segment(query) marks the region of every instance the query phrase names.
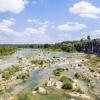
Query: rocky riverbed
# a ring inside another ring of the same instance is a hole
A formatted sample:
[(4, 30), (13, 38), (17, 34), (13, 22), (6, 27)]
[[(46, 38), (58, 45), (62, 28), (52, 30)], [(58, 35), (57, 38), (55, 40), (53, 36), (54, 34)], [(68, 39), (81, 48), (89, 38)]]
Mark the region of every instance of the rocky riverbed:
[[(24, 50), (19, 51), (10, 57), (10, 59), (16, 60), (8, 63), (10, 63), (10, 65), (9, 66), (15, 65), (19, 67), (20, 67), (20, 69), (14, 72), (16, 73), (12, 74), (11, 75), (8, 79), (2, 78), (2, 74), (7, 68), (7, 67), (1, 71), (0, 88), (0, 100), (52, 100), (86, 100), (100, 100), (100, 75), (99, 71), (100, 65), (100, 58), (99, 58), (94, 55), (88, 55), (80, 53), (70, 53), (70, 54), (62, 52), (51, 52), (43, 50), (39, 50), (33, 49), (35, 50), (30, 50), (27, 52)], [(92, 66), (93, 67), (90, 66), (93, 61), (90, 59), (95, 59), (96, 61), (94, 67)], [(1, 59), (1, 64), (3, 64), (3, 59)], [(8, 59), (5, 60), (9, 61)], [(11, 68), (13, 68), (12, 67), (8, 67)], [(93, 57), (95, 58), (90, 58)], [(19, 76), (20, 74), (20, 78)]]

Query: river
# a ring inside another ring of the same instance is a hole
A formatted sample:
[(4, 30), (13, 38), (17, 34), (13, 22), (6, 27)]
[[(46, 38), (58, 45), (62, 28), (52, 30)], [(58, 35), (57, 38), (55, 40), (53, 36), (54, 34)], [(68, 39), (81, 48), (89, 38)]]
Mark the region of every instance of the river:
[[(53, 70), (57, 68), (67, 68), (71, 69), (65, 74), (69, 77), (73, 78), (75, 73), (79, 71), (85, 72), (89, 75), (92, 73), (88, 72), (88, 70), (84, 68), (83, 69), (79, 69), (71, 68), (69, 63), (67, 63), (67, 58), (68, 60), (69, 55), (68, 53), (60, 52), (50, 52), (42, 50), (32, 49), (22, 49), (20, 50), (19, 50), (15, 53), (11, 55), (4, 57), (0, 60), (0, 69), (4, 69), (10, 67), (12, 65), (16, 65), (16, 64), (20, 66), (21, 65), (22, 67), (22, 65), (24, 66), (25, 65), (27, 61), (24, 62), (24, 64), (20, 64), (17, 59), (18, 55), (19, 56), (29, 57), (27, 56), (35, 57), (33, 56), (37, 57), (38, 53), (39, 54), (38, 58), (39, 57), (43, 59), (55, 57), (57, 57), (63, 60), (62, 61), (62, 62), (55, 64), (51, 66), (49, 66), (43, 69), (38, 68), (31, 71), (31, 76), (28, 80), (27, 78), (27, 81), (20, 83), (12, 84), (8, 91), (3, 92), (3, 94), (5, 97), (5, 98), (9, 96), (12, 96), (10, 95), (16, 93), (16, 90), (22, 91), (25, 90), (32, 90), (39, 85), (40, 86), (42, 85), (45, 80), (47, 80), (50, 75), (52, 75)], [(87, 85), (82, 81), (80, 81), (82, 84), (83, 89), (84, 87), (88, 89)], [(66, 96), (64, 95), (63, 94), (62, 100), (66, 100)], [(79, 64), (81, 63), (80, 60), (77, 60), (77, 62), (73, 62)], [(98, 86), (100, 82), (97, 82)], [(96, 91), (99, 91), (99, 89), (96, 89)], [(56, 98), (57, 95), (53, 96)]]

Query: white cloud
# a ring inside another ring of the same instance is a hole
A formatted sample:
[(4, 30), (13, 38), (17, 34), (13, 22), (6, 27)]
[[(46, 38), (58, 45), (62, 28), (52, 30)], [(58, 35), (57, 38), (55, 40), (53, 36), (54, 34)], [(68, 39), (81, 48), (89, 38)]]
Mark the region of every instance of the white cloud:
[(94, 30), (91, 35), (93, 38), (100, 38), (100, 29), (98, 30)]
[(0, 32), (4, 32), (3, 33), (17, 36), (24, 36), (25, 37), (30, 36), (28, 37), (36, 35), (41, 35), (45, 34), (47, 30), (46, 27), (42, 26), (37, 28), (33, 28), (29, 27), (25, 28), (24, 30), (19, 32), (12, 29), (11, 26), (15, 24), (14, 21), (13, 19), (13, 22), (10, 18), (10, 20), (5, 20), (4, 18), (4, 20), (0, 22)]
[(8, 20), (4, 19), (4, 20), (0, 22), (0, 26), (7, 27), (11, 26), (15, 23), (11, 20), (13, 19)]
[(90, 3), (86, 1), (82, 1), (80, 2), (79, 2), (73, 5), (74, 6), (70, 8), (69, 11), (73, 14), (77, 14), (82, 17), (85, 17), (95, 19), (99, 18), (100, 10), (100, 8), (97, 7)]
[(94, 39), (95, 38), (100, 38), (100, 29), (96, 30), (94, 30), (81, 32), (82, 37), (85, 38), (89, 35), (92, 36), (90, 37)]
[[(22, 35), (28, 37), (26, 36), (30, 37), (34, 36), (32, 37), (36, 36), (34, 37), (40, 37), (41, 35), (41, 38), (43, 34), (44, 36), (47, 30), (45, 28), (41, 27), (37, 28), (25, 28), (23, 32), (19, 32), (24, 34)], [(19, 35), (20, 35), (20, 34), (19, 33)]]
[(58, 30), (65, 31), (76, 31), (81, 30), (86, 28), (88, 27), (84, 24), (81, 24), (77, 22), (73, 23), (74, 22), (68, 22), (70, 23), (63, 24), (58, 26)]
[(40, 3), (43, 4), (48, 1), (46, 0), (33, 0), (32, 3), (33, 5), (40, 4)]
[(98, 35), (100, 38), (100, 30), (95, 30), (93, 35)]
[[(8, 20), (5, 19), (1, 21), (0, 22), (0, 34), (2, 34), (0, 38), (2, 38), (1, 41), (1, 43), (6, 43), (4, 42), (8, 43), (7, 42), (9, 43), (10, 41), (14, 41), (10, 43), (15, 43), (16, 40), (16, 43), (32, 43), (33, 40), (35, 41), (33, 43), (40, 43), (38, 42), (42, 43), (51, 42), (51, 40), (47, 33), (48, 30), (47, 27), (46, 27), (43, 25), (36, 28), (28, 27), (25, 28), (21, 31), (17, 31), (12, 28), (12, 27), (15, 23), (15, 19), (12, 18)], [(7, 34), (7, 38), (6, 36)]]
[(29, 23), (32, 23), (38, 26), (43, 26), (41, 27), (49, 28), (47, 27), (54, 29), (55, 27), (54, 23), (51, 22), (47, 20), (43, 21), (41, 21), (38, 19), (33, 18), (31, 19), (27, 19), (28, 24)]
[(28, 19), (27, 22), (32, 23), (38, 22), (38, 19)]
[(46, 25), (53, 24), (48, 21), (49, 20), (44, 21), (40, 21), (39, 19), (32, 18), (34, 19), (27, 19), (27, 22), (30, 23), (36, 23), (40, 25)]
[(10, 1), (6, 0), (0, 0), (0, 12), (6, 12), (19, 13), (22, 11), (23, 11), (23, 10), (28, 2), (27, 0), (8, 0)]
[(12, 18), (9, 20), (4, 19), (3, 21), (0, 21), (0, 31), (1, 33), (5, 33), (9, 34), (9, 32), (12, 33), (10, 32), (14, 32), (13, 31), (10, 27), (16, 23), (13, 21), (16, 21)]

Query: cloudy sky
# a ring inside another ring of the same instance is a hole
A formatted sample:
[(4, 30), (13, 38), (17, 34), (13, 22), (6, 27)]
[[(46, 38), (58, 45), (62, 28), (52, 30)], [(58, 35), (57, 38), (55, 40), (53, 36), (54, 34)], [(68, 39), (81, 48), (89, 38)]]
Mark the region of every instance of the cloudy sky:
[(9, 44), (14, 43), (12, 44), (19, 43), (52, 43), (69, 40), (76, 40), (81, 38), (85, 38), (88, 34), (89, 35), (93, 38), (100, 38), (100, 1), (98, 0), (0, 0), (0, 44)]

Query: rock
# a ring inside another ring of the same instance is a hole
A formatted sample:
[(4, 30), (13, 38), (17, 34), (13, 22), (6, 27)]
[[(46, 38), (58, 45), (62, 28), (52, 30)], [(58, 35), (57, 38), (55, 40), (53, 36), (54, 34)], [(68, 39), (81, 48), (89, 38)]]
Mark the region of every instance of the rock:
[(80, 88), (79, 81), (75, 79), (73, 81), (72, 87), (73, 85), (73, 89), (79, 89)]
[(37, 66), (38, 67), (34, 67), (34, 70), (36, 70), (40, 68)]
[(30, 60), (33, 60), (33, 57), (30, 57)]
[(46, 84), (49, 88), (50, 87), (54, 85), (54, 82), (49, 80)]
[(30, 66), (34, 67), (37, 65), (33, 64)]
[(72, 100), (76, 100), (73, 98), (69, 99)]
[(38, 87), (38, 93), (43, 94), (47, 94), (47, 93), (46, 89), (42, 87)]
[(38, 92), (36, 91), (32, 91), (32, 94), (36, 94)]
[(2, 81), (2, 74), (0, 74), (0, 81)]
[(77, 93), (75, 92), (76, 93), (73, 92), (68, 94), (70, 95), (69, 96), (73, 98), (84, 100), (91, 100), (91, 99), (88, 95), (84, 94)]
[(73, 89), (78, 89), (80, 87), (76, 84), (78, 83), (73, 83), (72, 85)]
[(10, 97), (6, 100), (14, 100), (14, 98), (12, 97)]
[(57, 89), (61, 89), (63, 85), (63, 83), (59, 81), (58, 80), (55, 84), (55, 85)]
[(11, 79), (12, 80), (16, 79), (16, 76), (12, 76)]
[(53, 87), (56, 81), (54, 77), (55, 76), (51, 76), (47, 82), (46, 81), (46, 86), (51, 87), (52, 85)]
[(99, 80), (100, 78), (100, 74), (96, 72), (93, 73), (93, 74), (95, 78)]

